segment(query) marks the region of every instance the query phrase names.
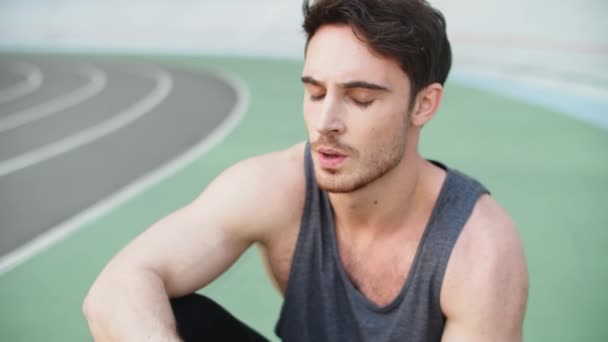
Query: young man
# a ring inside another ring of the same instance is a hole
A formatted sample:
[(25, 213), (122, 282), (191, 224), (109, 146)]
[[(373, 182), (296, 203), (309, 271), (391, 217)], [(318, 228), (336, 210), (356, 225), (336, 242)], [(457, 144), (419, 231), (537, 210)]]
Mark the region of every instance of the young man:
[(305, 28), (308, 35), (302, 79), (305, 91), (303, 108), (310, 142), (240, 162), (219, 175), (193, 203), (158, 222), (133, 241), (109, 263), (90, 290), (83, 307), (92, 333), (96, 341), (248, 340), (265, 340), (206, 297), (190, 294), (214, 280), (254, 243), (260, 244), (272, 278), (285, 300), (275, 332), (285, 341), (521, 341), (528, 282), (522, 245), (512, 220), (477, 181), (439, 163), (426, 160), (418, 153), (419, 134), (439, 108), (452, 57), (442, 15), (422, 0), (320, 0), (311, 5), (304, 2)]

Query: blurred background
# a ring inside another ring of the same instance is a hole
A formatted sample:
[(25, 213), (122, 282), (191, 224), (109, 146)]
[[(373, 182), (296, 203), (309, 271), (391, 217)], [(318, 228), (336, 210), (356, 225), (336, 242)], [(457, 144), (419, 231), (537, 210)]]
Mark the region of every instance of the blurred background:
[[(0, 304), (0, 341), (90, 341), (80, 303), (92, 282), (112, 255), (151, 223), (192, 200), (220, 171), (242, 158), (286, 147), (306, 138), (301, 115), (301, 88), (299, 76), (303, 60), (301, 1), (283, 0), (170, 1), (166, 0), (98, 1), (0, 0)], [(523, 238), (529, 265), (531, 288), (525, 324), (525, 341), (608, 341), (608, 294), (608, 212), (605, 198), (608, 193), (608, 73), (607, 2), (603, 0), (561, 1), (438, 0), (430, 2), (445, 14), (455, 60), (441, 111), (423, 134), (421, 146), (424, 154), (479, 178), (515, 219)], [(222, 277), (203, 290), (271, 339), (281, 300), (267, 279), (257, 254), (252, 248)]]

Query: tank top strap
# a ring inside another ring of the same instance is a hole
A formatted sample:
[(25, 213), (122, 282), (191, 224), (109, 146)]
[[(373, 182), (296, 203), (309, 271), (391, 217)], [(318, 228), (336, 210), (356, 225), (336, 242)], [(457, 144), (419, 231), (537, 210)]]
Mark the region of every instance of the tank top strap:
[(436, 165), (446, 170), (447, 174), (444, 185), (430, 217), (428, 226), (420, 245), (419, 265), (420, 271), (415, 273), (417, 277), (427, 278), (416, 280), (424, 283), (429, 282), (432, 288), (433, 300), (439, 305), (440, 292), (446, 268), (452, 251), (480, 196), (489, 192), (481, 183), (457, 170), (448, 167), (436, 161), (431, 161)]

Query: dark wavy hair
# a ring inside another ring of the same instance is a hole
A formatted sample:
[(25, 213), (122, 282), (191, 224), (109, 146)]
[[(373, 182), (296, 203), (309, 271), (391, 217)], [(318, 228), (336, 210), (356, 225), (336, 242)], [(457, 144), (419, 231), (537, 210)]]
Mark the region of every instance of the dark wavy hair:
[(372, 51), (382, 56), (394, 59), (400, 63), (402, 69), (410, 78), (412, 90), (410, 95), (411, 101), (421, 89), (433, 83), (445, 84), (452, 62), (452, 54), (450, 44), (446, 32), (446, 21), (441, 12), (433, 8), (424, 0), (316, 0), (311, 5), (309, 1), (305, 0), (303, 4), (304, 21), (303, 26), (307, 36), (305, 55), (310, 40), (321, 26), (328, 24), (345, 24), (350, 26), (357, 37), (368, 45)]

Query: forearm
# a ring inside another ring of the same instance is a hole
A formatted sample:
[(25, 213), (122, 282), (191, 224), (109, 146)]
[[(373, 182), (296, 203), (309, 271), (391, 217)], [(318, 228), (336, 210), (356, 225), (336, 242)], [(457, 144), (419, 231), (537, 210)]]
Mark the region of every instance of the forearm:
[(122, 269), (106, 269), (99, 277), (89, 292), (85, 300), (83, 308), (92, 335), (95, 341), (180, 341), (175, 325), (175, 321), (162, 279), (153, 272), (142, 270), (137, 271)]

